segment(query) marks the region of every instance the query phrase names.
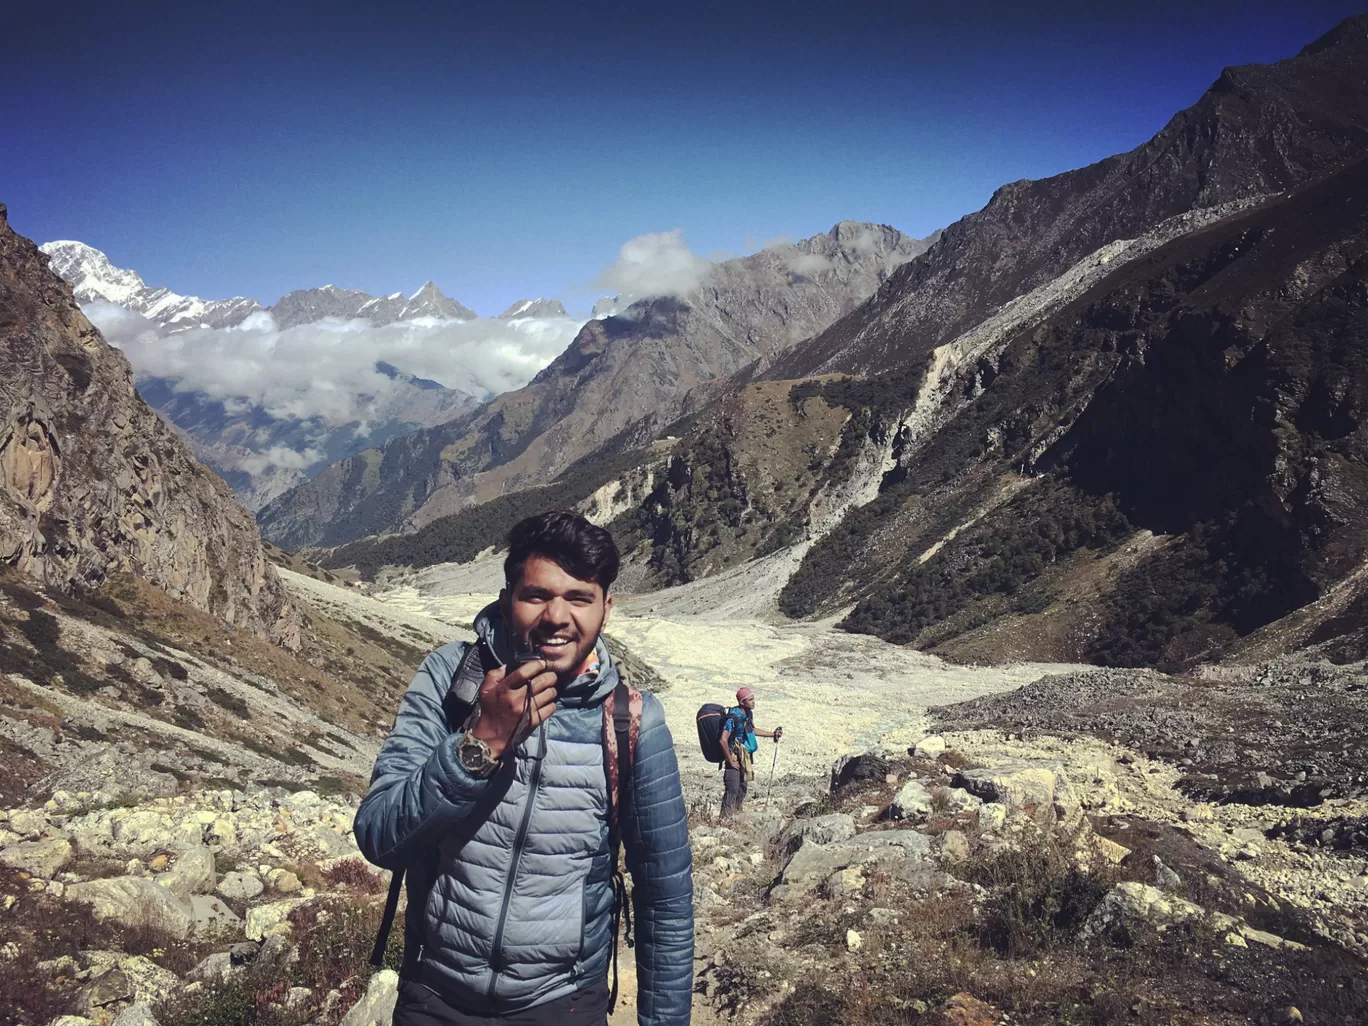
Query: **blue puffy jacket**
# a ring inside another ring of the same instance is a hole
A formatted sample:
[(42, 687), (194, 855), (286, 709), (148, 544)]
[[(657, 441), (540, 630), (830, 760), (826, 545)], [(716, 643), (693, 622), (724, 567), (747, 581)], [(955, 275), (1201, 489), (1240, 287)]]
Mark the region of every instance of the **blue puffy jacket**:
[[(452, 1002), (478, 1016), (521, 1011), (604, 979), (609, 965), (612, 903), (607, 781), (602, 740), (602, 704), (619, 680), (603, 641), (598, 642), (599, 672), (582, 675), (562, 690), (555, 715), (521, 744), (495, 776), (478, 780), (465, 771), (454, 754), (458, 734), (449, 732), (442, 703), (467, 645), (452, 643), (428, 655), (402, 700), (394, 728), (381, 749), (367, 793), (355, 817), (355, 832), (361, 852), (377, 866), (407, 870), (406, 969)], [(658, 700), (645, 694), (632, 781), (632, 814), (624, 819), (623, 840), (636, 917), (639, 1021), (643, 1026), (686, 1024), (690, 1019), (693, 937), (691, 861), (686, 816), (672, 740)], [(509, 648), (496, 605), (479, 616), (475, 627), (502, 661)]]

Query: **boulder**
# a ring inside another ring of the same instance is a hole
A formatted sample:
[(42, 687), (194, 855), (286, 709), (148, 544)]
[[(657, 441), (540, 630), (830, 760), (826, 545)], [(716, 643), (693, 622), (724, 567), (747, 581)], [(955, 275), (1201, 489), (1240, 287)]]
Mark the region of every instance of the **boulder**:
[[(214, 982), (226, 980), (234, 968), (233, 957), (230, 952), (216, 952), (206, 957), (188, 972), (187, 977), (191, 981)], [(252, 944), (253, 956), (257, 945)]]
[(922, 759), (937, 760), (947, 747), (945, 739), (939, 735), (931, 735), (924, 738), (915, 745), (912, 751), (914, 757)]
[(100, 1026), (96, 1021), (82, 1016), (74, 1015), (63, 1015), (55, 1018), (50, 1021), (46, 1026)]
[(946, 801), (952, 811), (957, 812), (974, 812), (980, 810), (985, 804), (979, 797), (962, 788), (945, 788), (944, 793)]
[(112, 824), (113, 837), (120, 844), (128, 848), (141, 851), (163, 847), (172, 847), (179, 839), (179, 833), (174, 829), (169, 815), (155, 809), (144, 808), (129, 810), (125, 815), (114, 820)]
[(371, 977), (365, 993), (341, 1019), (339, 1026), (390, 1026), (397, 1000), (398, 974), (392, 970), (381, 970)]
[(825, 881), (824, 889), (829, 897), (836, 899), (853, 896), (862, 892), (866, 882), (862, 872), (858, 867), (849, 867), (838, 871)]
[(288, 917), (291, 911), (302, 903), (304, 899), (288, 899), (254, 907), (248, 910), (246, 921), (246, 935), (249, 940), (262, 940), (269, 936), (288, 935), (290, 928)]
[[(94, 976), (78, 995), (77, 1006), (91, 1015), (100, 1015), (96, 1010), (120, 1001), (129, 1000), (142, 1004), (145, 1010), (151, 1005), (164, 999), (180, 986), (180, 980), (175, 974), (142, 956), (124, 956), (114, 966)], [(129, 1026), (140, 1026), (135, 1022)]]
[(1146, 923), (1161, 932), (1172, 925), (1205, 917), (1205, 909), (1191, 902), (1164, 892), (1155, 887), (1135, 882), (1123, 882), (1114, 886), (1089, 917), (1079, 935), (1085, 938), (1101, 936), (1115, 929)]
[(871, 780), (884, 781), (892, 769), (892, 765), (885, 759), (873, 753), (867, 753), (861, 755), (843, 756), (834, 763), (831, 770), (831, 791), (836, 791), (852, 783)]
[(932, 795), (919, 780), (910, 780), (901, 787), (889, 808), (889, 818), (897, 820), (921, 820), (926, 818), (932, 813)]
[(1093, 836), (1090, 840), (1091, 845), (1098, 856), (1106, 862), (1118, 866), (1131, 853), (1131, 849), (1107, 838), (1099, 836)]
[(770, 809), (760, 808), (748, 808), (734, 814), (727, 823), (732, 829), (770, 838), (778, 836), (789, 818), (777, 808)]
[(848, 813), (835, 813), (815, 818), (795, 821), (780, 836), (780, 845), (790, 852), (809, 842), (821, 845), (842, 842), (854, 836), (856, 832), (854, 820)]
[(167, 997), (180, 986), (180, 980), (176, 974), (142, 956), (131, 956), (120, 959), (118, 969), (128, 980), (132, 989), (134, 1001), (151, 1005), (161, 1001)]
[(115, 967), (94, 978), (79, 991), (75, 1000), (75, 1007), (89, 1015), (100, 1016), (99, 1008), (131, 998), (133, 994), (131, 982), (125, 974)]
[(780, 875), (780, 881), (787, 889), (775, 893), (782, 898), (792, 898), (810, 892), (841, 870), (854, 866), (877, 862), (899, 861), (910, 859), (920, 862), (930, 855), (931, 839), (925, 835), (909, 830), (866, 831), (838, 844), (823, 845), (807, 842), (791, 856)]
[(89, 903), (98, 919), (115, 921), (127, 926), (147, 926), (161, 929), (179, 939), (186, 939), (193, 929), (193, 918), (188, 908), (163, 886), (145, 878), (124, 876), (72, 884), (67, 887), (66, 896), (70, 899)]
[(969, 886), (944, 872), (927, 866), (922, 863), (909, 860), (897, 871), (896, 876), (914, 890), (933, 894), (953, 890), (959, 890)]
[(960, 830), (946, 830), (939, 838), (937, 844), (942, 860), (950, 863), (962, 861), (968, 857), (970, 852), (970, 847), (967, 836)]
[(986, 802), (979, 807), (979, 827), (982, 832), (989, 833), (996, 833), (1002, 830), (1006, 823), (1008, 812), (1007, 807), (998, 802)]
[(150, 1005), (143, 1001), (135, 1001), (122, 1010), (113, 1020), (112, 1026), (161, 1026), (153, 1015)]
[(788, 861), (781, 873), (780, 879), (783, 884), (808, 889), (814, 888), (838, 871), (847, 867), (857, 861), (863, 853), (858, 849), (844, 845), (832, 845), (804, 844)]
[(175, 853), (170, 868), (155, 877), (156, 882), (165, 887), (183, 901), (187, 901), (191, 895), (211, 894), (214, 890), (216, 881), (214, 854), (210, 849), (202, 845), (195, 845)]
[(899, 854), (910, 856), (929, 856), (931, 849), (931, 837), (914, 830), (879, 830), (869, 831), (858, 835), (846, 843), (882, 857), (887, 857), (890, 849), (898, 849)]
[(224, 940), (243, 936), (244, 927), (243, 920), (216, 896), (195, 894), (189, 898), (191, 911), (194, 920), (193, 931), (195, 938), (205, 940)]
[(258, 875), (249, 871), (245, 872), (231, 871), (224, 874), (217, 884), (217, 893), (227, 900), (249, 901), (259, 896), (266, 888)]
[(0, 850), (0, 862), (35, 877), (50, 879), (72, 860), (74, 847), (68, 840), (59, 837), (41, 840), (15, 842)]
[(1048, 823), (1071, 820), (1078, 813), (1079, 803), (1070, 786), (1062, 765), (1016, 761), (992, 767), (962, 770), (953, 778), (953, 785), (966, 790), (985, 802), (994, 802), (1020, 809), (1039, 822)]
[(276, 892), (283, 894), (291, 894), (299, 892), (303, 887), (297, 875), (293, 871), (281, 868), (271, 870), (267, 877), (267, 881)]
[(38, 839), (48, 827), (48, 817), (42, 812), (34, 810), (16, 809), (10, 813), (7, 830), (24, 838)]

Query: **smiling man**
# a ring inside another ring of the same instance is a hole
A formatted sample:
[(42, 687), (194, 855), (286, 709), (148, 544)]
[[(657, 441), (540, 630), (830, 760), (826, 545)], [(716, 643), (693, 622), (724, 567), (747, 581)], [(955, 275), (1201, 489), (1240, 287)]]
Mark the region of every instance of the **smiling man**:
[[(657, 699), (620, 687), (618, 671), (600, 635), (613, 605), (609, 592), (620, 562), (611, 534), (572, 512), (558, 511), (523, 520), (511, 530), (502, 595), (476, 618), (476, 644), (452, 643), (430, 654), (408, 688), (355, 821), (360, 850), (375, 864), (407, 873), (408, 907), (396, 1026), (505, 1023), (515, 1026), (602, 1026), (612, 1003), (607, 974), (615, 954), (617, 841), (626, 850), (637, 927), (638, 1017), (641, 1026), (674, 1026), (689, 1023), (693, 940), (691, 865), (686, 817), (672, 740)], [(628, 698), (632, 716), (613, 715), (620, 696)]]

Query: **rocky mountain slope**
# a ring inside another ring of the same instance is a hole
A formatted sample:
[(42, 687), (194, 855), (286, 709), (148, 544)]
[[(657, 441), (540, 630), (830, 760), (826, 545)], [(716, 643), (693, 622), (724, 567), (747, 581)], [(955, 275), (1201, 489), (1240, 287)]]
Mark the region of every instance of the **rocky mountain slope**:
[[(814, 540), (781, 597), (783, 611), (800, 617), (849, 609), (845, 626), (971, 660), (1034, 658), (1180, 666), (1247, 653), (1268, 657), (1306, 646), (1350, 661), (1368, 653), (1368, 526), (1360, 511), (1366, 501), (1361, 258), (1366, 210), (1357, 196), (1366, 172), (1360, 162), (1298, 190), (1179, 212), (1134, 237), (1107, 242), (919, 359), (865, 379), (803, 381), (790, 387), (788, 409), (766, 413), (761, 390), (732, 382), (712, 404), (656, 433), (672, 436), (631, 458), (629, 437), (616, 461), (586, 461), (547, 488), (523, 494), (523, 507), (570, 501), (613, 522), (649, 587), (703, 577), (806, 537)], [(1234, 121), (1221, 88), (1174, 124), (1216, 111), (1230, 128), (1217, 150), (1184, 157), (1191, 174), (1217, 186), (1236, 152), (1272, 153), (1300, 175), (1366, 148), (1334, 118), (1354, 117), (1353, 88), (1331, 118), (1288, 129), (1287, 110), (1313, 111), (1361, 61), (1364, 21), (1353, 19), (1295, 59), (1229, 76), (1285, 97), (1272, 120)], [(415, 536), (341, 548), (331, 559), (366, 566), (466, 558), (497, 540), (516, 501), (511, 496), (430, 525)], [(1298, 140), (1299, 149), (1272, 144), (1263, 132)]]
[(1245, 637), (1311, 603), (1320, 603), (1297, 635), (1305, 642), (1340, 645), (1338, 659), (1364, 656), (1359, 576), (1368, 552), (1368, 459), (1365, 247), (1368, 243), (1368, 165), (1360, 162), (1328, 179), (1185, 235), (1122, 267), (1044, 321), (961, 364), (932, 359), (924, 371), (804, 386), (863, 415), (896, 444), (896, 457), (873, 502), (854, 510), (810, 551), (782, 597), (787, 612), (802, 615), (859, 601), (846, 626), (968, 658), (1022, 656), (1176, 665), (1238, 653)]
[(168, 594), (244, 630), (289, 645), (298, 645), (299, 621), (261, 547), (256, 524), (221, 480), (195, 462), (186, 446), (135, 392), (131, 368), (121, 353), (108, 345), (76, 306), (71, 287), (50, 271), (47, 258), (10, 228), (0, 206), (0, 482), (0, 555), (5, 563), (41, 580), (71, 590), (96, 589), (113, 575), (130, 572), (165, 590)]
[(1229, 67), (1195, 105), (1177, 114), (1157, 136), (1132, 151), (1041, 181), (1020, 181), (999, 188), (985, 208), (951, 225), (927, 253), (899, 270), (858, 311), (782, 357), (769, 372), (773, 377), (798, 377), (833, 371), (867, 374), (920, 363), (936, 347), (945, 344), (1017, 296), (1041, 286), (1108, 242), (1136, 237), (1166, 219), (1190, 210), (1290, 190), (1332, 172), (1368, 149), (1368, 15), (1351, 18), (1295, 56), (1270, 65)]
[(375, 368), (389, 382), (385, 392), (360, 398), (356, 417), (336, 422), (321, 416), (288, 417), (273, 416), (256, 404), (236, 402), (178, 388), (178, 383), (162, 377), (143, 378), (136, 383), (140, 394), (186, 437), (197, 459), (223, 477), (246, 507), (254, 511), (305, 481), (327, 465), (363, 449), (429, 425), (440, 424), (474, 410), (480, 403), (476, 397), (403, 372), (380, 360)]
[(761, 369), (790, 347), (849, 312), (896, 268), (926, 247), (888, 227), (842, 222), (827, 233), (714, 266), (702, 286), (686, 295), (639, 300), (619, 314), (587, 323), (571, 346), (525, 388), (499, 396), (477, 415), (406, 437), (328, 468), (313, 481), (262, 509), (260, 518), (267, 535), (284, 544), (335, 544), (405, 525), (416, 526), (504, 491), (541, 484), (626, 431), (648, 440), (717, 383), (744, 369)]

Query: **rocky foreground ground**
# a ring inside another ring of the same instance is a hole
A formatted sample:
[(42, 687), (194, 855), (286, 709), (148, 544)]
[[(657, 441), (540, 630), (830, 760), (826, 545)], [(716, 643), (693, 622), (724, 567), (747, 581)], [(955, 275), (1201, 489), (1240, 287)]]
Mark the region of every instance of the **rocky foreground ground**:
[[(680, 747), (694, 848), (697, 920), (695, 1021), (755, 1026), (850, 1024), (1360, 1023), (1368, 1021), (1368, 873), (1362, 723), (1363, 668), (1286, 661), (1199, 677), (1049, 667), (960, 668), (816, 625), (792, 628), (679, 614), (664, 595), (618, 619), (613, 629), (652, 668)], [(137, 675), (165, 699), (135, 722), (116, 693), (76, 696), (10, 672), (19, 689), (0, 715), (7, 759), (25, 773), (0, 811), (0, 1024), (159, 1026), (363, 1026), (388, 1023), (397, 978), (366, 964), (387, 881), (360, 861), (349, 831), (357, 797), (346, 785), (382, 729), (377, 708), (349, 738), (357, 753), (331, 771), (269, 741), (281, 715), (308, 722), (292, 698), (203, 647), (147, 649), (186, 677)], [(717, 816), (718, 780), (693, 753), (691, 709), (739, 681), (759, 687), (767, 720), (792, 725), (772, 787), (765, 748), (749, 809), (727, 823)], [(362, 638), (459, 629), (485, 596), (396, 590), (383, 603), (315, 579), (293, 578), (297, 596)], [(201, 691), (233, 687), (245, 710), (231, 744), (187, 749), (175, 711), (218, 708)], [(62, 638), (87, 638), (68, 610), (46, 604)], [(2, 614), (21, 627), (39, 599), (21, 594)], [(614, 1026), (634, 1020), (632, 973)], [(397, 929), (386, 962), (399, 964)]]
[[(691, 814), (697, 896), (696, 1019), (750, 1023), (1357, 1023), (1367, 1016), (1368, 864), (1352, 851), (1305, 846), (1247, 806), (1192, 801), (1180, 792), (1177, 767), (1101, 740), (1018, 737), (976, 729), (926, 737), (909, 752), (844, 756), (825, 780), (786, 778), (773, 797), (724, 823), (708, 795), (695, 794)], [(364, 964), (382, 900), (383, 879), (360, 862), (348, 832), (355, 800), (270, 788), (253, 791), (199, 791), (124, 805), (108, 794), (59, 792), (38, 807), (0, 813), (0, 981), (7, 1022), (184, 1026), (194, 1023), (385, 1023), (397, 979)], [(631, 1021), (630, 999), (615, 1021)]]

